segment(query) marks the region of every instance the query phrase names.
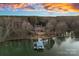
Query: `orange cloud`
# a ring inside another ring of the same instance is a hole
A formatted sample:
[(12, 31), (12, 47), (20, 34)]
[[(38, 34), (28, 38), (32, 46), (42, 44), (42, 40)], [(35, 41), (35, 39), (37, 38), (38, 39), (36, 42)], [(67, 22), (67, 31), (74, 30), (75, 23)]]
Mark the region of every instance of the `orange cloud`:
[(76, 7), (72, 4), (74, 3), (47, 3), (43, 4), (43, 7), (49, 11), (54, 11), (67, 12), (79, 12), (79, 9), (75, 8)]
[[(25, 3), (21, 3), (17, 4), (18, 3), (14, 4), (11, 4), (12, 8), (16, 9), (17, 8), (21, 8), (25, 7)], [(26, 5), (27, 5), (27, 4), (26, 3)]]

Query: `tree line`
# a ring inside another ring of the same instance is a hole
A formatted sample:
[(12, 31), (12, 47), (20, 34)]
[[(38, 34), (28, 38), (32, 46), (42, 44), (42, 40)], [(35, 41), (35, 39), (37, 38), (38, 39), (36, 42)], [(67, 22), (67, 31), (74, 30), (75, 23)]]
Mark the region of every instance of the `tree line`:
[(55, 35), (56, 36), (60, 36), (67, 32), (69, 32), (73, 31), (76, 37), (79, 37), (78, 34), (79, 36), (79, 16), (66, 16), (52, 17), (44, 17), (30, 16), (0, 16), (0, 30), (1, 34), (0, 35), (1, 39), (6, 40), (4, 39), (12, 36), (15, 37), (23, 38), (21, 39), (26, 38), (27, 35), (28, 39), (32, 34), (33, 36), (35, 26), (41, 26), (45, 28), (45, 32), (50, 36), (49, 34)]

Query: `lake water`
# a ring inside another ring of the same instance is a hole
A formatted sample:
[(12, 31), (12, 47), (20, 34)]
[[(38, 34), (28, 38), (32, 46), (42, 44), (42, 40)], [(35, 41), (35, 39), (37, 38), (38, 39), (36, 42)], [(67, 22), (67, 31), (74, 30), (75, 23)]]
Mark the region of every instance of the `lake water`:
[(64, 40), (64, 38), (62, 39), (48, 40), (48, 41), (45, 45), (45, 49), (43, 50), (34, 50), (33, 47), (33, 41), (31, 40), (22, 40), (8, 41), (1, 43), (0, 44), (0, 55), (4, 55), (2, 56), (6, 55), (7, 57), (7, 55), (11, 56), (9, 55), (14, 56), (64, 56), (62, 55), (67, 56), (72, 56), (73, 55), (74, 56), (79, 55), (79, 43), (78, 39), (72, 39), (70, 36), (69, 38), (65, 38)]

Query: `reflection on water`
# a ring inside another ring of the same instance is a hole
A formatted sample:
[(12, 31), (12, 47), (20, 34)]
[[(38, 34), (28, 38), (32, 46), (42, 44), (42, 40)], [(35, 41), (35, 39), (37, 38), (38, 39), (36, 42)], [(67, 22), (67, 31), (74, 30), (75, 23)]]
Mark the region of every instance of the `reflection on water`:
[(55, 40), (49, 39), (47, 43), (46, 49), (42, 52), (41, 51), (42, 54), (40, 55), (52, 55), (50, 56), (55, 55), (66, 55), (64, 56), (68, 55), (66, 56), (71, 55), (79, 55), (79, 43), (78, 38), (76, 42), (75, 38), (67, 37), (69, 38), (56, 38)]
[(68, 38), (63, 39), (66, 41), (61, 41), (61, 42), (58, 40), (56, 40), (54, 45), (53, 48), (50, 49), (47, 54), (44, 55), (79, 55), (78, 51), (79, 53), (79, 41), (75, 41), (73, 37), (73, 39), (70, 37)]

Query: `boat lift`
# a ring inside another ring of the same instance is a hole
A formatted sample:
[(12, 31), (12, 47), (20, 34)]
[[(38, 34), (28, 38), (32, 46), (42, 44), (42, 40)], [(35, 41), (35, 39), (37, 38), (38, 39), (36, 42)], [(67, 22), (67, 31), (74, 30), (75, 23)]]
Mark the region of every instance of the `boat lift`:
[(35, 42), (34, 43), (34, 49), (40, 50), (41, 48), (43, 51), (44, 47), (44, 44), (42, 38), (37, 38), (39, 39)]

